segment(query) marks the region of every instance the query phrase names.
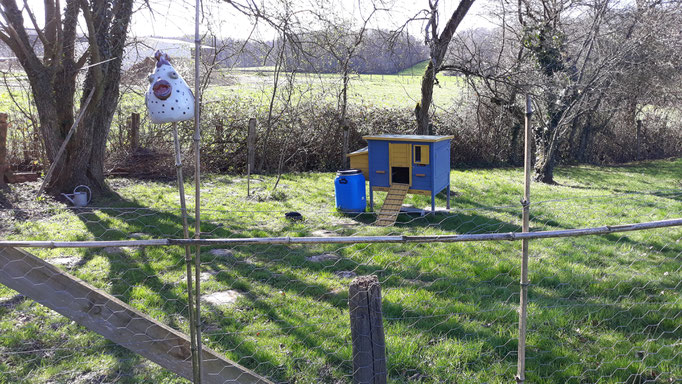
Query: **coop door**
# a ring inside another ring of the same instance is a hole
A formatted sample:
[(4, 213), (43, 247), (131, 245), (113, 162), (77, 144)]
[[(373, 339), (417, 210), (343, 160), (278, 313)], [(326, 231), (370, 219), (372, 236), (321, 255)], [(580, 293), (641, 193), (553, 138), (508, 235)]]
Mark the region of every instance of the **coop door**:
[(407, 184), (411, 185), (411, 167), (412, 163), (411, 144), (403, 144), (389, 143), (389, 153), (391, 172), (391, 184), (396, 183)]

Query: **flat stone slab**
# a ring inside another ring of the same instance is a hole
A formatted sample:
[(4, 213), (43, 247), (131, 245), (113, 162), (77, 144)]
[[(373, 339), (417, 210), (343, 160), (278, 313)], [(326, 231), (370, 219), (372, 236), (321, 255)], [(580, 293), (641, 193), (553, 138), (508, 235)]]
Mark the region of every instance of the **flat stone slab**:
[[(93, 371), (84, 374), (76, 378), (71, 381), (72, 384), (76, 384), (97, 383), (106, 381), (107, 376), (105, 372)], [(57, 383), (56, 381), (54, 382), (51, 381), (47, 383)]]
[(315, 237), (334, 237), (338, 236), (338, 234), (334, 232), (327, 230), (317, 230), (310, 233)]
[(233, 253), (231, 250), (227, 249), (213, 249), (208, 252), (208, 254), (215, 257), (224, 258), (229, 258), (233, 257)]
[[(247, 183), (248, 179), (246, 178), (236, 178), (231, 181), (234, 183)], [(261, 183), (264, 181), (262, 180), (253, 178), (249, 181), (252, 183)]]
[(335, 275), (341, 278), (353, 278), (357, 276), (358, 275), (354, 272), (352, 271), (338, 271), (334, 273), (336, 274)]
[(135, 250), (135, 248), (131, 247), (106, 247), (101, 249), (102, 252), (110, 256), (121, 255), (125, 254), (126, 252), (130, 252)]
[(106, 247), (101, 249), (102, 252), (108, 255), (114, 255), (123, 254), (124, 252), (124, 250), (120, 247)]
[(232, 305), (240, 298), (245, 296), (243, 294), (237, 291), (233, 290), (229, 290), (225, 291), (217, 292), (202, 296), (202, 300), (206, 301), (206, 302), (217, 306)]
[(60, 265), (69, 268), (76, 266), (81, 259), (82, 258), (77, 257), (73, 256), (75, 257), (61, 257), (49, 259), (47, 261), (53, 264)]
[[(415, 207), (409, 204), (405, 204), (400, 208), (400, 213), (417, 214), (423, 216), (429, 213), (432, 213), (430, 207), (425, 209)], [(445, 207), (440, 207), (436, 206), (435, 213), (449, 213), (450, 211)]]
[(215, 271), (207, 271), (205, 272), (201, 272), (200, 276), (200, 280), (201, 282), (205, 282), (209, 280), (213, 277), (219, 273)]
[(334, 261), (340, 259), (338, 255), (330, 253), (327, 253), (323, 254), (306, 257), (306, 261), (315, 262)]
[(331, 224), (333, 225), (337, 225), (346, 227), (351, 226), (357, 226), (361, 224), (349, 218), (342, 217), (340, 218), (336, 218), (336, 217), (331, 219)]

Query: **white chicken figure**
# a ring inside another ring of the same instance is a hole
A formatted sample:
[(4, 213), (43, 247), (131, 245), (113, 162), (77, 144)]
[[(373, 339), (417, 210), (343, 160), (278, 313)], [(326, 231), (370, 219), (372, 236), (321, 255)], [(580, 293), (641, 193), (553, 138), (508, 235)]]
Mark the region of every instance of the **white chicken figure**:
[(150, 85), (145, 95), (145, 101), (152, 123), (157, 124), (169, 123), (189, 120), (194, 118), (195, 108), (195, 101), (193, 93), (187, 84), (177, 72), (170, 63), (170, 58), (166, 53), (158, 51), (154, 54), (157, 62), (155, 71), (148, 76)]

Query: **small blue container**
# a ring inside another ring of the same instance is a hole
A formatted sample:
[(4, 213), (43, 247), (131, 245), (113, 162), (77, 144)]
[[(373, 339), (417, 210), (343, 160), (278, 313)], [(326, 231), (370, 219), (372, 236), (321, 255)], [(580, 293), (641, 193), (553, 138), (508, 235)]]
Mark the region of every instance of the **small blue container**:
[(335, 180), (335, 200), (337, 209), (346, 212), (364, 212), (366, 208), (366, 200), (365, 179), (361, 171), (356, 169), (338, 171)]

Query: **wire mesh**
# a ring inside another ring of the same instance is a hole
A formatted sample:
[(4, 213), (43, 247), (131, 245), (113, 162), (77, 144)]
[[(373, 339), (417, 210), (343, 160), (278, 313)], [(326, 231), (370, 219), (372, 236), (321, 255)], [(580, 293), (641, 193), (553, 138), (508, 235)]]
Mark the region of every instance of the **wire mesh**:
[[(516, 366), (519, 292), (520, 242), (497, 242), (450, 243), (241, 245), (230, 247), (202, 247), (201, 260), (203, 341), (206, 346), (275, 382), (326, 383), (351, 382), (353, 373), (348, 306), (348, 285), (356, 276), (377, 275), (382, 288), (389, 380), (393, 382), (508, 382), (514, 378)], [(526, 373), (528, 382), (670, 383), (682, 379), (682, 306), (680, 302), (681, 227), (594, 236), (531, 241), (529, 307)], [(0, 287), (0, 377), (7, 382), (184, 382), (173, 374), (11, 290)], [(302, 211), (302, 221), (288, 221), (282, 211), (202, 210), (202, 238), (293, 236), (328, 236), (456, 234), (516, 232), (520, 230), (520, 206), (512, 205), (453, 210), (434, 214), (401, 214), (395, 227), (376, 227), (374, 214), (345, 215), (332, 211)], [(137, 248), (33, 249), (29, 251), (172, 328), (189, 333), (183, 249), (175, 246)], [(78, 240), (162, 239), (183, 237), (179, 211), (172, 208), (108, 207), (73, 210), (56, 206), (49, 209), (1, 211), (5, 239)], [(682, 215), (682, 195), (674, 190), (649, 193), (569, 198), (534, 203), (531, 207), (532, 231), (620, 224), (678, 218)]]

